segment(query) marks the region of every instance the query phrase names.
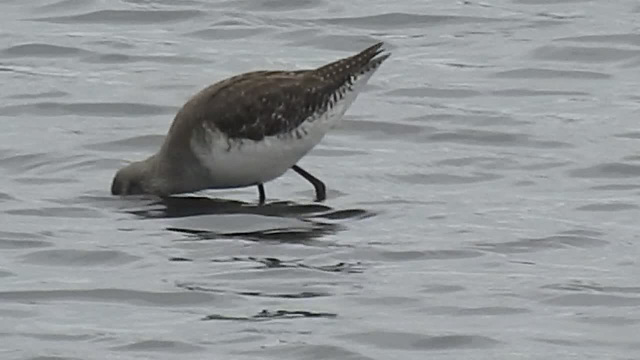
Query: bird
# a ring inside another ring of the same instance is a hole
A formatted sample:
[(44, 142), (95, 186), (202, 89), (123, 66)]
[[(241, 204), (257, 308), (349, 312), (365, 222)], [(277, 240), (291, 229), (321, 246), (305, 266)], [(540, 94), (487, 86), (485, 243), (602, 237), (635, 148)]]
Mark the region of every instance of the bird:
[(144, 160), (132, 162), (116, 172), (111, 185), (111, 195), (154, 195), (165, 197), (211, 189), (225, 189), (257, 186), (259, 204), (264, 205), (266, 200), (264, 184), (279, 177), (290, 169), (304, 178), (315, 188), (315, 201), (326, 201), (326, 184), (299, 166), (298, 161), (320, 142), (327, 132), (340, 123), (345, 113), (374, 73), (391, 54), (385, 47), (383, 42), (379, 42), (351, 56), (342, 58), (319, 67), (299, 70), (264, 70), (252, 71), (226, 78), (204, 88), (188, 99), (177, 112), (158, 151)]

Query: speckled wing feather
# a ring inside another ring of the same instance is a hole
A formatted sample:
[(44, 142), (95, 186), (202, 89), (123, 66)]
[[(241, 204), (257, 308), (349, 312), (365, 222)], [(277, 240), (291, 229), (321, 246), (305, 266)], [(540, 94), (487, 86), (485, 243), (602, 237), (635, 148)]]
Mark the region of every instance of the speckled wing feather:
[[(352, 90), (352, 86), (358, 78), (377, 68), (390, 54), (383, 54), (382, 43), (378, 43), (357, 54), (312, 70), (288, 71), (261, 71), (242, 74), (222, 81), (203, 90), (191, 99), (178, 114), (182, 113), (189, 114), (191, 126), (205, 126), (217, 129), (232, 139), (243, 139), (260, 140), (264, 137), (289, 133), (306, 120), (324, 112)], [(185, 123), (184, 119), (173, 123)]]

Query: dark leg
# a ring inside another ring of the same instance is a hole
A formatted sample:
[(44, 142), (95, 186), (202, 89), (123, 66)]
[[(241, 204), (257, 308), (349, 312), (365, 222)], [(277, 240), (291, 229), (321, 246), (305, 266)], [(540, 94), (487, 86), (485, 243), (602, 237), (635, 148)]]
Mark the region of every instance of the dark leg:
[(258, 187), (259, 197), (259, 204), (262, 205), (265, 203), (266, 197), (264, 188), (263, 184), (258, 184), (257, 187)]
[(314, 186), (316, 194), (316, 201), (322, 201), (326, 199), (326, 187), (324, 183), (295, 164), (292, 168), (295, 172), (302, 176)]

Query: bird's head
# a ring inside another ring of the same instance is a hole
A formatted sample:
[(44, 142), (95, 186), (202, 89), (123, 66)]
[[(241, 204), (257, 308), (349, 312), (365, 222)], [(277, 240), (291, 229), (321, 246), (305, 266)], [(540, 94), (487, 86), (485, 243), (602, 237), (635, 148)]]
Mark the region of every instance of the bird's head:
[(139, 162), (134, 162), (118, 170), (112, 182), (111, 191), (112, 195), (140, 195), (149, 193), (148, 184), (148, 172), (149, 174), (148, 163), (145, 161), (137, 161)]

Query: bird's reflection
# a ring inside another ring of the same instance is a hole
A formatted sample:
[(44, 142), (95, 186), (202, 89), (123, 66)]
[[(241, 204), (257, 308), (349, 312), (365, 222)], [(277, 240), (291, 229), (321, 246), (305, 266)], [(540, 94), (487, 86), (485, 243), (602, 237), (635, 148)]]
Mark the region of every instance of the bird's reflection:
[[(125, 210), (127, 212), (146, 219), (179, 219), (198, 218), (190, 222), (178, 222), (173, 226), (167, 227), (167, 230), (188, 234), (190, 239), (208, 240), (224, 238), (239, 238), (252, 241), (307, 242), (334, 234), (345, 228), (340, 224), (340, 220), (363, 218), (374, 215), (363, 209), (336, 210), (329, 206), (318, 203), (308, 203), (302, 204), (289, 201), (283, 201), (273, 202), (262, 205), (235, 200), (212, 198), (196, 196), (171, 196), (153, 200), (140, 208)], [(207, 215), (248, 215), (245, 220), (247, 226), (238, 228), (236, 223), (232, 230), (223, 225), (221, 229), (211, 229), (214, 218), (202, 217)], [(256, 215), (267, 218), (265, 228), (256, 229), (251, 227)], [(278, 219), (295, 219), (295, 222), (287, 221), (278, 221)]]
[(150, 204), (154, 208), (129, 211), (129, 212), (145, 218), (172, 218), (202, 215), (229, 214), (253, 214), (267, 216), (301, 216), (322, 213), (331, 212), (332, 208), (318, 203), (308, 204), (298, 204), (291, 202), (274, 202), (261, 205), (235, 200), (201, 197), (189, 197), (172, 196), (168, 197), (164, 197)]

